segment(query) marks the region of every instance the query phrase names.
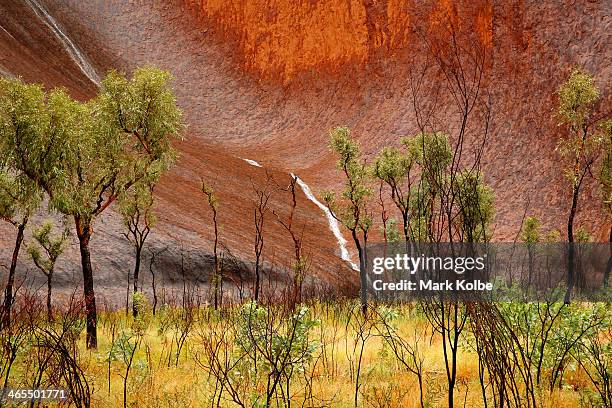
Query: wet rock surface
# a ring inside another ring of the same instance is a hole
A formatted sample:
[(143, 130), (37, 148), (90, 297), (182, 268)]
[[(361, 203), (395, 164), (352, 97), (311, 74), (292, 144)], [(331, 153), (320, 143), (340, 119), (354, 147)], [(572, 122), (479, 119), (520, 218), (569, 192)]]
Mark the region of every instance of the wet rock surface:
[[(483, 92), (492, 110), (482, 170), (496, 194), (495, 240), (514, 240), (525, 213), (541, 216), (546, 228), (563, 229), (569, 193), (558, 167), (554, 146), (561, 133), (552, 116), (555, 90), (576, 64), (592, 73), (604, 94), (599, 110), (609, 110), (611, 97), (605, 90), (611, 78), (610, 17), (607, 1), (490, 3), (445, 1), (416, 3), (393, 0), (303, 2), (277, 1), (118, 1), (38, 1), (101, 77), (110, 67), (126, 71), (150, 63), (173, 72), (177, 96), (189, 126), (183, 141), (176, 144), (182, 154), (177, 166), (166, 176), (157, 191), (158, 227), (151, 237), (153, 249), (170, 246), (168, 265), (178, 265), (181, 245), (200, 253), (203, 260), (211, 253), (213, 234), (205, 201), (198, 188), (202, 176), (218, 188), (221, 205), (222, 240), (234, 255), (248, 264), (253, 260), (253, 184), (264, 183), (267, 168), (281, 186), (286, 186), (293, 171), (315, 191), (340, 185), (331, 155), (327, 150), (327, 129), (338, 124), (349, 125), (370, 158), (382, 147), (417, 131), (409, 77), (428, 60), (420, 33), (436, 30), (447, 15), (457, 15), (457, 28), (472, 32), (488, 56)], [(96, 87), (70, 53), (64, 41), (34, 11), (30, 0), (0, 1), (0, 71), (49, 86), (64, 86), (76, 97), (84, 100), (95, 93)], [(355, 288), (357, 276), (339, 257), (339, 248), (322, 211), (299, 191), (299, 219), (306, 224), (304, 241), (315, 279), (349, 291)], [(122, 280), (131, 266), (131, 248), (121, 234), (121, 220), (112, 212), (97, 223), (92, 246), (97, 279)], [(436, 95), (434, 91), (444, 78), (432, 72), (422, 79), (424, 102), (439, 98), (440, 107), (433, 123), (453, 134), (459, 125), (450, 95)], [(266, 223), (266, 260), (280, 269), (290, 266), (291, 242), (271, 212)], [(578, 223), (602, 239), (607, 232), (595, 184), (590, 182), (582, 195)], [(2, 225), (1, 256), (10, 253), (13, 232), (9, 225)], [(274, 198), (272, 206), (278, 214), (288, 214), (289, 195), (281, 192)], [(474, 147), (482, 132), (482, 118), (478, 118), (468, 133), (467, 147)], [(64, 258), (64, 275), (79, 266), (74, 247)], [(192, 270), (207, 276), (209, 267), (201, 260)], [(263, 168), (250, 165), (239, 158), (255, 159)]]

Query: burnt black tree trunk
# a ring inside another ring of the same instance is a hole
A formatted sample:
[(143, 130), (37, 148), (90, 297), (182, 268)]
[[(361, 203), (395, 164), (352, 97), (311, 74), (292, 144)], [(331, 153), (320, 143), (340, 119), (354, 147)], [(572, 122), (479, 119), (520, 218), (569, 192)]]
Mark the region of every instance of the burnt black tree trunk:
[(97, 348), (97, 316), (93, 274), (89, 245), (91, 236), (93, 231), (90, 220), (78, 216), (74, 216), (80, 249), (83, 278), (85, 306), (86, 312), (86, 345), (88, 349), (93, 349)]
[(357, 230), (353, 229), (351, 232), (352, 237), (358, 252), (359, 260), (360, 289), (360, 295), (361, 309), (364, 316), (367, 316), (368, 304), (367, 287), (368, 281), (367, 283), (366, 256), (366, 241), (365, 236), (363, 246), (357, 234)]
[[(138, 292), (139, 273), (140, 269), (141, 261), (142, 245), (137, 245), (135, 249), (136, 252), (135, 257), (135, 263), (133, 277), (133, 292), (134, 294)], [(136, 303), (133, 299), (133, 306), (132, 310), (133, 314), (133, 317), (137, 317), (138, 312)]]
[[(138, 293), (139, 283), (139, 277), (141, 266), (141, 261), (143, 249), (148, 236), (151, 230), (152, 224), (150, 211), (153, 203), (152, 198), (147, 203), (145, 208), (135, 207), (133, 212), (128, 215), (124, 215), (124, 221), (129, 231), (123, 234), (133, 245), (135, 252), (135, 261), (133, 273), (133, 294)], [(132, 314), (135, 319), (138, 314), (138, 306), (133, 297), (132, 306)], [(128, 299), (126, 305), (126, 314), (129, 303), (129, 273), (128, 275)], [(152, 197), (154, 185), (149, 186), (150, 197)]]
[(567, 226), (568, 242), (568, 252), (567, 267), (568, 271), (567, 282), (567, 289), (564, 300), (564, 304), (569, 304), (571, 300), (573, 289), (575, 282), (575, 254), (574, 231), (574, 221), (577, 210), (580, 191), (581, 186), (589, 168), (587, 165), (579, 178), (577, 183), (574, 184), (572, 192), (572, 203), (569, 214)]
[(9, 327), (11, 318), (11, 311), (13, 303), (13, 289), (18, 258), (18, 257), (24, 236), (24, 231), (28, 221), (28, 216), (24, 216), (20, 224), (13, 224), (17, 226), (17, 235), (11, 261), (7, 284), (5, 290), (4, 302), (3, 307), (2, 320), (0, 323), (0, 328)]
[(606, 268), (604, 275), (604, 280), (603, 284), (604, 288), (607, 288), (609, 284), (609, 279), (610, 273), (612, 269), (612, 227), (610, 228), (609, 241), (610, 255)]
[(268, 210), (268, 203), (272, 193), (270, 189), (273, 178), (266, 172), (266, 185), (262, 188), (258, 188), (253, 184), (253, 189), (257, 197), (257, 201), (255, 203), (254, 214), (255, 238), (254, 242), (255, 264), (255, 282), (253, 292), (255, 301), (259, 300), (261, 289), (261, 274), (263, 267), (264, 233), (264, 229), (265, 217)]
[(261, 259), (262, 254), (264, 245), (263, 230), (264, 218), (260, 208), (254, 210), (254, 221), (256, 230), (254, 247), (255, 253), (255, 275), (254, 296), (254, 300), (257, 301), (259, 300), (260, 291)]
[(47, 281), (47, 297), (46, 301), (47, 313), (47, 318), (49, 322), (51, 322), (53, 318), (52, 313), (52, 281), (53, 271), (50, 271), (47, 275), (46, 273)]

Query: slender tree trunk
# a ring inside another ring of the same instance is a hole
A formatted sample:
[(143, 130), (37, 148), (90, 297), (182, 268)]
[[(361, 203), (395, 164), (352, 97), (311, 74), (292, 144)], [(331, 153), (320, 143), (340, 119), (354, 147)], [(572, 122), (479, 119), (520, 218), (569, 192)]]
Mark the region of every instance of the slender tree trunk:
[(567, 225), (568, 241), (568, 266), (567, 289), (564, 301), (565, 304), (570, 304), (572, 293), (574, 285), (574, 263), (575, 253), (574, 242), (573, 225), (577, 207), (579, 192), (579, 185), (573, 188), (572, 206), (571, 207)]
[(128, 270), (127, 275), (126, 291), (125, 304), (125, 313), (126, 319), (129, 315), (130, 293), (130, 274)]
[(368, 303), (367, 302), (367, 276), (366, 267), (365, 248), (362, 246), (360, 241), (355, 230), (352, 230), (352, 236), (358, 252), (359, 258), (360, 289), (360, 295), (361, 307), (363, 315), (366, 316), (367, 314)]
[[(136, 249), (135, 264), (133, 278), (133, 294), (138, 293), (139, 270), (140, 272), (141, 258), (142, 246), (136, 244)], [(132, 296), (133, 312), (133, 317), (136, 318), (138, 313), (137, 306), (136, 302), (134, 300), (134, 296)]]
[(151, 258), (149, 268), (152, 280), (151, 285), (152, 283), (153, 299), (153, 308), (152, 312), (154, 316), (156, 313), (157, 301), (158, 301), (156, 289), (155, 274), (155, 273), (153, 269), (153, 265), (155, 261), (155, 252), (151, 250)]
[(93, 349), (97, 348), (97, 317), (95, 296), (94, 287), (93, 272), (90, 255), (89, 244), (92, 233), (91, 222), (78, 216), (75, 216), (75, 222), (79, 241), (83, 276), (84, 293), (86, 314), (86, 344), (88, 349)]
[(10, 327), (11, 312), (13, 301), (13, 289), (18, 257), (24, 236), (24, 231), (28, 221), (28, 217), (27, 216), (22, 219), (21, 225), (20, 223), (17, 228), (18, 230), (11, 262), (7, 284), (5, 289), (5, 293), (3, 309), (3, 320), (0, 324), (0, 328), (6, 327)]
[(409, 236), (409, 230), (408, 215), (407, 211), (402, 210), (403, 233), (404, 239), (407, 244), (410, 241)]
[(263, 218), (259, 218), (264, 216), (260, 213), (258, 218), (258, 210), (255, 208), (254, 214), (254, 218), (256, 230), (255, 245), (255, 279), (254, 298), (255, 302), (259, 300), (260, 290), (260, 277), (261, 271), (260, 264), (261, 256), (263, 249)]
[(212, 210), (214, 211), (213, 222), (214, 220), (214, 231), (215, 235), (214, 244), (214, 274), (213, 278), (214, 298), (214, 309), (217, 310), (220, 304), (220, 297), (223, 296), (219, 293), (220, 279), (221, 279), (220, 274), (219, 262), (218, 253), (218, 234), (219, 234), (216, 216), (216, 210)]
[(257, 302), (259, 299), (260, 278), (260, 274), (258, 261), (257, 260), (256, 267), (256, 272), (255, 270), (256, 277), (255, 281), (254, 300)]
[(52, 315), (52, 279), (53, 273), (51, 270), (47, 275), (47, 297), (46, 301), (47, 311), (47, 316), (48, 322), (51, 322), (53, 318)]
[(604, 275), (604, 280), (603, 284), (604, 288), (607, 288), (609, 283), (609, 279), (610, 273), (612, 269), (612, 226), (610, 229), (609, 241), (610, 255), (606, 268)]
[[(457, 326), (458, 324), (458, 301), (455, 299), (453, 303), (454, 314), (453, 325), (454, 336), (451, 345), (451, 374), (449, 378), (449, 385), (448, 400), (449, 408), (454, 408), (454, 392), (457, 376), (457, 355), (458, 349), (459, 331)], [(449, 341), (450, 344), (450, 338)]]
[(533, 247), (531, 243), (529, 243), (528, 245), (527, 243), (528, 257), (528, 289), (531, 289), (532, 281), (533, 277), (534, 257), (534, 251)]

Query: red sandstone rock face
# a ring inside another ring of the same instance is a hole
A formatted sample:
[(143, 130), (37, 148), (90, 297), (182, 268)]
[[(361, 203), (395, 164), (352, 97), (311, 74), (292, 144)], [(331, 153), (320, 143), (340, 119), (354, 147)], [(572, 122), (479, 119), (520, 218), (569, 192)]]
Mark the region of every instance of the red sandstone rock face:
[[(264, 171), (237, 158), (252, 158), (271, 170), (280, 184), (287, 184), (289, 171), (297, 173), (315, 190), (339, 186), (333, 158), (327, 150), (327, 129), (338, 124), (350, 125), (369, 158), (385, 145), (418, 131), (411, 98), (417, 69), (431, 63), (427, 50), (444, 52), (445, 32), (450, 25), (487, 55), (482, 94), (491, 108), (491, 120), (483, 162), (486, 179), (496, 192), (495, 240), (513, 240), (525, 212), (542, 217), (547, 228), (562, 228), (568, 201), (567, 187), (558, 171), (554, 146), (561, 133), (551, 116), (555, 91), (573, 66), (581, 65), (594, 75), (604, 95), (599, 110), (610, 111), (610, 95), (607, 91), (611, 76), (609, 14), (606, 1), (496, 3), (447, 0), (427, 3), (394, 0), (258, 1), (229, 0), (119, 1), (45, 0), (42, 4), (100, 75), (110, 68), (128, 71), (147, 62), (173, 72), (179, 102), (189, 126), (185, 141), (178, 144), (183, 156), (158, 189), (160, 225), (151, 245), (174, 248), (167, 265), (177, 265), (180, 242), (203, 258), (192, 268), (206, 270), (205, 254), (210, 253), (212, 232), (204, 201), (197, 191), (200, 176), (215, 181), (221, 197), (224, 242), (240, 259), (253, 260), (252, 180), (263, 181)], [(0, 2), (0, 71), (51, 86), (64, 85), (75, 97), (86, 99), (96, 90), (59, 40), (24, 0)], [(301, 194), (299, 202), (301, 220), (308, 224), (305, 242), (311, 254), (312, 273), (331, 285), (355, 286), (355, 274), (338, 259), (338, 247), (321, 211)], [(99, 223), (92, 245), (99, 275), (121, 278), (130, 265), (130, 251), (121, 237), (120, 223), (112, 213)], [(438, 103), (431, 125), (456, 135), (457, 113), (440, 71), (429, 69), (419, 93), (424, 104)], [(596, 187), (592, 183), (585, 188), (577, 223), (600, 235), (605, 228)], [(268, 221), (267, 259), (283, 265), (290, 252), (289, 240), (271, 215)], [(482, 116), (476, 115), (468, 126), (468, 145), (473, 146), (483, 132)], [(277, 212), (287, 211), (288, 195), (279, 194), (273, 204)]]

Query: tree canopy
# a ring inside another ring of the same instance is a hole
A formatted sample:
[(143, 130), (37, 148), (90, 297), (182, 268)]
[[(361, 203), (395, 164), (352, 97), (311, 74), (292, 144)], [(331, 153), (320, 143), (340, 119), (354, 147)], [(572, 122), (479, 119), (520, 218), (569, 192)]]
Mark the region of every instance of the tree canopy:
[(0, 164), (10, 164), (17, 177), (25, 177), (48, 194), (51, 208), (74, 219), (81, 252), (88, 319), (88, 346), (95, 347), (95, 299), (89, 245), (95, 219), (130, 189), (155, 182), (175, 161), (177, 154), (172, 145), (172, 139), (178, 137), (183, 129), (182, 116), (170, 84), (172, 78), (169, 73), (152, 67), (136, 69), (131, 78), (112, 70), (102, 82), (98, 95), (89, 101), (82, 102), (72, 99), (64, 89), (56, 89), (46, 92), (40, 85), (23, 83), (20, 79), (0, 79)]

